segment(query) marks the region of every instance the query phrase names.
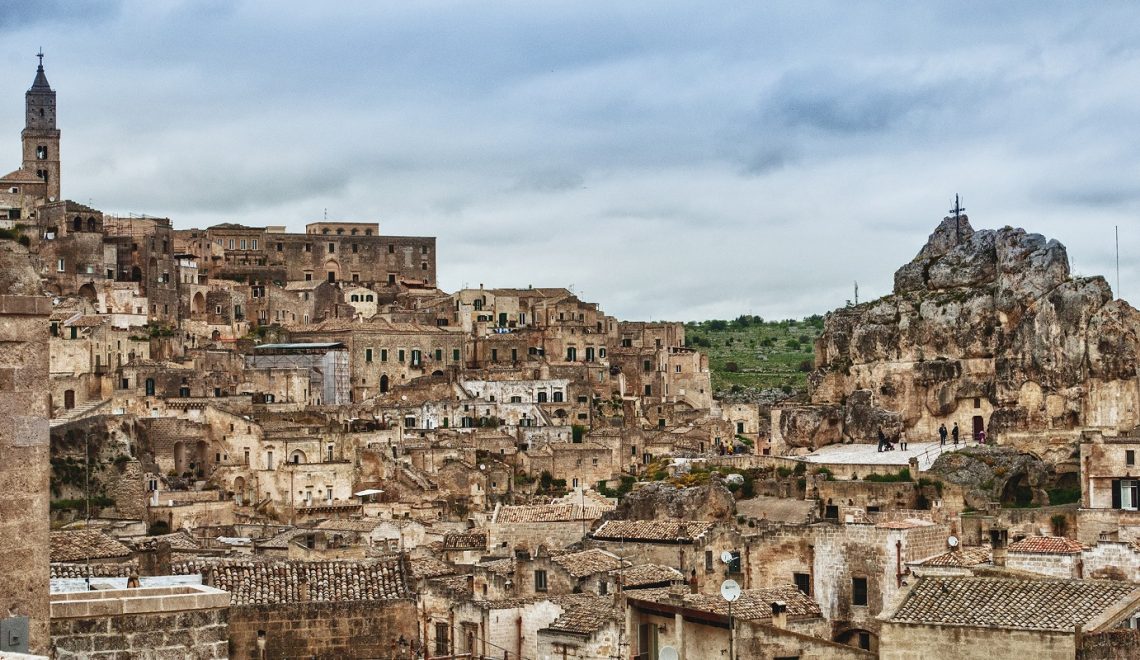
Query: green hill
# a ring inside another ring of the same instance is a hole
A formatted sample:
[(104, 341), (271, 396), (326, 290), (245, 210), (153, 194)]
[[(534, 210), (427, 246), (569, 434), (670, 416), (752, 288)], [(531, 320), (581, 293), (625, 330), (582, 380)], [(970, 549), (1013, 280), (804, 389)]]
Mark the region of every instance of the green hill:
[(737, 391), (746, 388), (766, 389), (801, 390), (806, 387), (806, 375), (812, 368), (814, 340), (819, 337), (823, 327), (823, 317), (816, 315), (800, 320), (767, 321), (755, 316), (743, 315), (731, 321), (713, 320), (686, 324), (686, 344), (708, 354), (714, 392), (719, 393)]

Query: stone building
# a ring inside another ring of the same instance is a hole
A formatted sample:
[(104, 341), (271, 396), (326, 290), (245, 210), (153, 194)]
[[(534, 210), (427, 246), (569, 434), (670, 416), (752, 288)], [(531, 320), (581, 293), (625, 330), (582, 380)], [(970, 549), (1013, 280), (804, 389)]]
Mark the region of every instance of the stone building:
[(33, 267), (27, 250), (12, 240), (0, 240), (0, 339), (5, 347), (0, 352), (0, 406), (5, 412), (0, 418), (0, 452), (5, 457), (0, 467), (0, 553), (5, 559), (5, 568), (0, 573), (0, 611), (7, 617), (19, 617), (27, 625), (29, 648), (35, 653), (46, 653), (49, 645), (48, 633), (49, 517), (49, 467), (48, 320), (51, 311), (50, 300), (42, 295), (40, 280)]
[[(1085, 656), (1081, 653), (1090, 636), (1095, 639), (1131, 623), (1140, 608), (1140, 590), (1132, 583), (1050, 579), (1032, 580), (991, 577), (919, 577), (903, 592), (899, 600), (882, 614), (881, 639), (879, 657), (885, 660), (898, 660), (922, 657), (984, 658), (1028, 656), (1044, 660), (1081, 657), (1126, 657), (1112, 653), (1113, 641), (1105, 638), (1095, 640), (1102, 654)], [(1125, 635), (1122, 640), (1127, 644), (1133, 637)]]

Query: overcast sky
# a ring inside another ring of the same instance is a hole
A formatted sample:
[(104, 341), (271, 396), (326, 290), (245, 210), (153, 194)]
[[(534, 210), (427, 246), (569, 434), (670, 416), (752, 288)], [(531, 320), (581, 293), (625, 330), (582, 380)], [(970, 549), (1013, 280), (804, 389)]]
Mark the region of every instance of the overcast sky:
[(178, 229), (227, 222), (286, 225), (294, 232), (319, 219), (379, 221), (385, 234), (438, 236), (440, 286), (448, 291), (466, 286), (567, 286), (621, 318), (692, 320), (752, 313), (769, 318), (799, 317), (844, 305), (857, 280), (862, 301), (889, 293), (894, 270), (914, 256), (959, 192), (975, 229), (1016, 225), (1064, 242), (1078, 274), (1104, 274), (1116, 290), (1113, 230), (1120, 225), (1122, 297), (1140, 300), (1140, 6), (1127, 3), (882, 3), (382, 2), (4, 0), (0, 7), (0, 134), (11, 169), (19, 165), (24, 92), (32, 82), (39, 46), (59, 104), (64, 196), (110, 212), (170, 216)]

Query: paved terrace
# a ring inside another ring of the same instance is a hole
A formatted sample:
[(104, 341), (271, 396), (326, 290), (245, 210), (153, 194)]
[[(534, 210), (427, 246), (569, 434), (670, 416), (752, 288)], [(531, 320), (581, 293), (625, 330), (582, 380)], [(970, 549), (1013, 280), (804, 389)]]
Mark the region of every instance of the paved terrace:
[(825, 446), (801, 458), (812, 463), (865, 465), (897, 465), (901, 468), (907, 466), (911, 458), (918, 457), (918, 466), (920, 471), (928, 470), (940, 454), (967, 447), (967, 443), (961, 443), (955, 447), (949, 440), (943, 448), (939, 442), (910, 442), (906, 451), (899, 449), (896, 443), (896, 450), (879, 452), (876, 444), (841, 444)]

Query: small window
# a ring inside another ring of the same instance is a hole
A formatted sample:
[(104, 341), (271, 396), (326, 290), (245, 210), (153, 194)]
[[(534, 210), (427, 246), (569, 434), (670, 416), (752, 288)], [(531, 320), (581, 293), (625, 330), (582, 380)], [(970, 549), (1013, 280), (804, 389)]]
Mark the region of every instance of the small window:
[(367, 348), (365, 351), (365, 362), (370, 364), (373, 360), (373, 349)]
[(459, 361), (460, 359), (460, 350), (458, 349), (453, 349), (452, 353), (452, 357), (453, 361)]
[(386, 349), (381, 349), (381, 353), (380, 356), (381, 362), (387, 362), (388, 360), (388, 350)]
[(394, 254), (395, 250), (395, 248), (394, 244), (389, 244), (388, 249), (389, 254)]
[(1126, 453), (1125, 460), (1127, 466), (1135, 466), (1135, 450), (1126, 450), (1125, 455)]
[[(358, 248), (359, 248), (358, 244), (354, 243), (352, 244), (351, 245), (351, 250), (353, 254), (358, 253)], [(355, 229), (354, 232), (355, 234)]]
[(731, 558), (727, 566), (729, 573), (741, 573), (741, 555), (740, 551), (733, 550), (731, 553)]
[(547, 572), (544, 570), (535, 570), (534, 576), (535, 592), (547, 592)]
[(605, 597), (608, 593), (608, 582), (603, 580), (599, 584), (599, 589), (598, 594)]
[(304, 246), (304, 251), (306, 252), (310, 252), (312, 251), (312, 247), (311, 243), (306, 243)]
[(866, 606), (868, 602), (867, 578), (863, 577), (854, 577), (852, 580), (852, 604), (856, 606)]
[(283, 243), (277, 241), (276, 246), (276, 251), (279, 252), (283, 252)]
[(330, 242), (329, 244), (328, 242), (328, 253), (335, 253), (335, 244)]
[(714, 569), (714, 564), (713, 551), (707, 549), (704, 554), (705, 572), (712, 572)]
[(810, 596), (811, 594), (811, 576), (807, 573), (793, 573), (793, 581), (797, 588), (805, 595)]

